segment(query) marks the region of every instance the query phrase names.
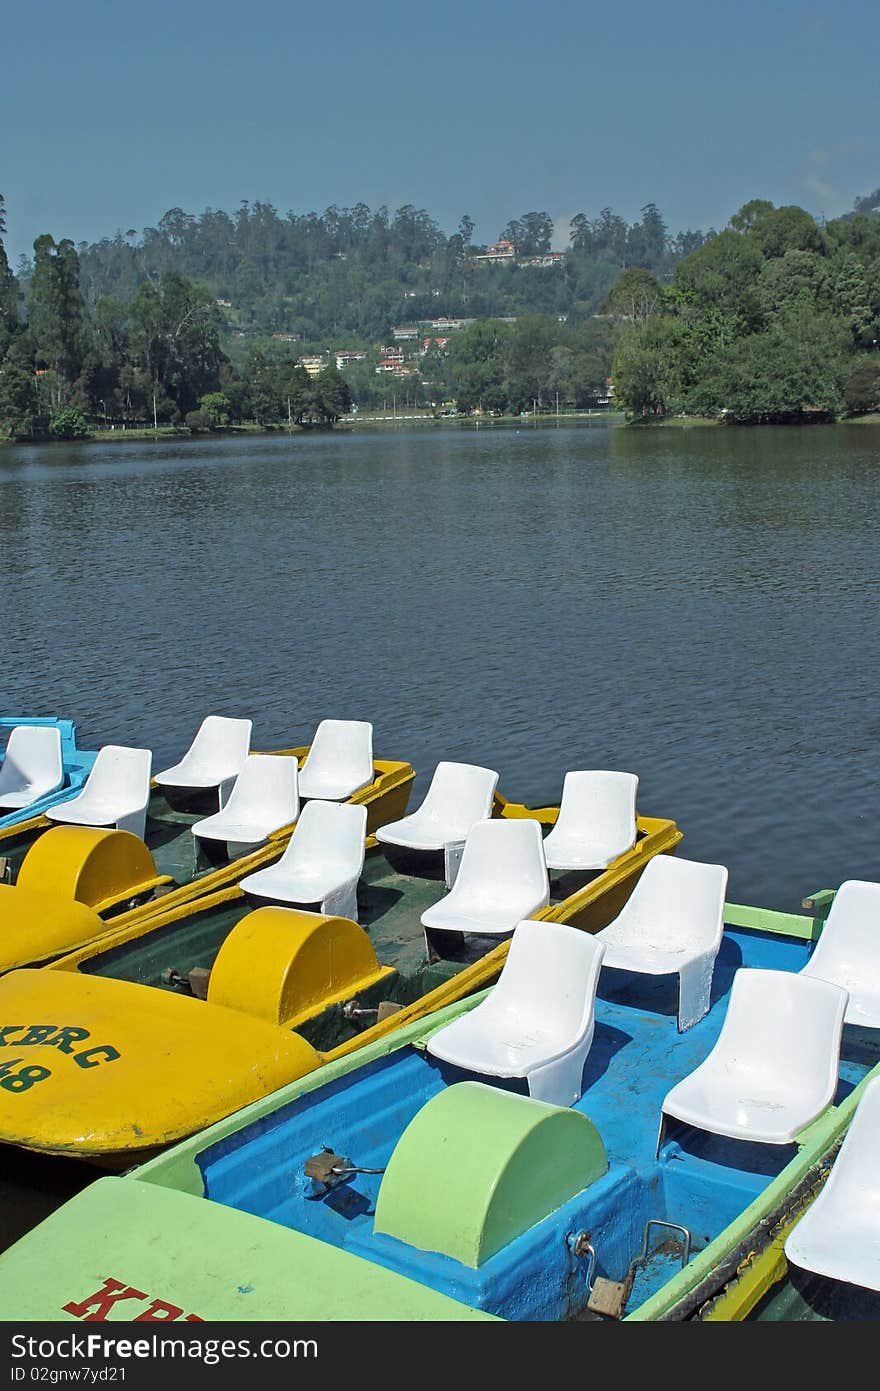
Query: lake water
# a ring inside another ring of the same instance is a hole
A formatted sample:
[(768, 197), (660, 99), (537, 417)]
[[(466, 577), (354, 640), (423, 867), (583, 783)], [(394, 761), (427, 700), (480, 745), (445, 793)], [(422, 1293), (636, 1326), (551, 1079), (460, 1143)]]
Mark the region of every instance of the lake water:
[(419, 772), (410, 805), (418, 803), (438, 759), (471, 760), (493, 767), (508, 798), (536, 803), (558, 800), (566, 769), (618, 767), (640, 775), (639, 811), (676, 819), (685, 835), (679, 854), (729, 866), (729, 898), (796, 911), (805, 893), (850, 877), (880, 878), (880, 848), (874, 816), (880, 807), (880, 675), (877, 642), (880, 571), (880, 427), (636, 429), (594, 420), (575, 424), (430, 426), (284, 437), (0, 448), (0, 622), (4, 639), (0, 686), (2, 713), (74, 716), (83, 747), (112, 742), (150, 746), (156, 769), (177, 760), (207, 712), (251, 716), (257, 749), (305, 743), (323, 717), (370, 719), (376, 755), (409, 760)]

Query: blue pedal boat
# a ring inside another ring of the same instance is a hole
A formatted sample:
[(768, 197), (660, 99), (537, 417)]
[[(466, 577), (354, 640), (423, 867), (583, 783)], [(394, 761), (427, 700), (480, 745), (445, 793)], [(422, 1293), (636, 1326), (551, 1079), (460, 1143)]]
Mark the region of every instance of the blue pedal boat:
[[(21, 806), (5, 808), (0, 797), (0, 830), (30, 822), (34, 818), (42, 816), (46, 809), (70, 798), (81, 790), (95, 761), (98, 752), (80, 749), (77, 744), (75, 721), (53, 717), (3, 716), (0, 720), (0, 735), (9, 730), (6, 743), (8, 750), (8, 738), (16, 728), (57, 730), (60, 744), (60, 785)], [(0, 771), (5, 761), (5, 757), (0, 759)]]
[[(125, 1176), (101, 1178), (0, 1257), (0, 1296), (9, 1317), (76, 1318), (108, 1275), (142, 1291), (160, 1284), (163, 1298), (204, 1318), (295, 1318), (315, 1309), (310, 1289), (312, 1257), (334, 1248), (334, 1299), (321, 1318), (358, 1319), (372, 1285), (394, 1275), (454, 1302), (444, 1307), (517, 1321), (683, 1320), (695, 1317), (695, 1298), (721, 1280), (744, 1235), (783, 1202), (845, 1129), (868, 1079), (880, 1072), (877, 1031), (843, 1024), (841, 1008), (827, 1103), (786, 1144), (736, 1138), (666, 1115), (672, 1092), (715, 1053), (743, 975), (778, 987), (780, 1009), (813, 953), (824, 919), (726, 903), (707, 1012), (682, 1031), (675, 979), (608, 967), (597, 978), (594, 1031), (573, 1106), (537, 1100), (519, 1080), (469, 1071), (431, 1053), (441, 1033), (480, 1008), (492, 991), (460, 1001), (349, 1058), (327, 1065), (174, 1147)], [(210, 1271), (187, 1258), (191, 1223), (213, 1230)], [(81, 1217), (88, 1224), (88, 1250), (64, 1246)], [(136, 1317), (135, 1301), (112, 1316)], [(138, 1216), (120, 1229), (120, 1209)], [(43, 1255), (55, 1252), (48, 1283)]]

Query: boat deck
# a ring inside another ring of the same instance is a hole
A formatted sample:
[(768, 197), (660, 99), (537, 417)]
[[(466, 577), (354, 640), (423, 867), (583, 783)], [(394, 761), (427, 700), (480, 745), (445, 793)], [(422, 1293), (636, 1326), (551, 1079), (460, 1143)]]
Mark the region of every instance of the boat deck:
[[(655, 1156), (662, 1102), (669, 1089), (707, 1057), (719, 1034), (734, 973), (741, 965), (798, 971), (808, 959), (808, 943), (744, 929), (727, 929), (717, 961), (710, 1012), (682, 1035), (677, 1030), (677, 978), (645, 977), (608, 969), (600, 977), (594, 1041), (586, 1063), (579, 1109), (594, 1122), (604, 1143), (610, 1164), (608, 1174), (473, 1271), (436, 1252), (419, 1251), (392, 1237), (373, 1233), (373, 1217), (381, 1174), (358, 1174), (338, 1188), (319, 1192), (304, 1174), (304, 1161), (327, 1145), (359, 1167), (383, 1170), (405, 1126), (433, 1095), (470, 1075), (409, 1046), (371, 1063), (352, 1078), (330, 1082), (195, 1154), (207, 1197), (345, 1248), (506, 1317), (577, 1317), (586, 1301), (573, 1295), (571, 1270), (561, 1278), (559, 1296), (536, 1309), (533, 1292), (540, 1280), (548, 1244), (559, 1246), (560, 1232), (589, 1231), (597, 1252), (597, 1273), (619, 1281), (639, 1248), (645, 1223), (652, 1216), (688, 1226), (695, 1255), (757, 1196), (796, 1151), (796, 1147), (747, 1144), (694, 1131), (667, 1137), (659, 1162)], [(866, 1030), (845, 1028), (836, 1101), (841, 1101), (878, 1060), (877, 1040)], [(668, 1243), (637, 1279), (630, 1306), (637, 1305), (677, 1270), (682, 1254)], [(437, 1175), (425, 1174), (426, 1201)], [(523, 1092), (524, 1084), (498, 1084)]]
[[(186, 811), (173, 809), (160, 791), (154, 788), (149, 803), (144, 838), (154, 860), (159, 875), (171, 877), (175, 885), (186, 884), (216, 868), (206, 857), (196, 862), (195, 844), (190, 827), (206, 815), (206, 811)], [(0, 852), (7, 858), (13, 883), (25, 857), (39, 835), (47, 832), (55, 822), (46, 822), (38, 826), (10, 827), (0, 839)]]
[[(384, 980), (366, 990), (362, 1002), (367, 1009), (383, 998), (406, 1005), (459, 971), (477, 950), (493, 947), (499, 939), (480, 939), (440, 961), (429, 964), (421, 915), (445, 894), (441, 855), (409, 863), (409, 869), (421, 868), (421, 873), (405, 873), (392, 865), (379, 845), (368, 850), (358, 892), (359, 922), (368, 934), (381, 964), (395, 967), (397, 980)], [(197, 900), (170, 921), (87, 957), (76, 967), (81, 973), (102, 976), (188, 993), (188, 988), (182, 981), (193, 968), (210, 970), (221, 947), (232, 929), (260, 903), (239, 892), (201, 909)], [(331, 1010), (332, 1018), (296, 1026), (316, 1047), (327, 1046), (359, 1032), (354, 1024), (345, 1025), (338, 1008)], [(593, 875), (566, 875), (551, 884), (551, 904), (557, 904)], [(176, 985), (168, 976), (173, 970)]]

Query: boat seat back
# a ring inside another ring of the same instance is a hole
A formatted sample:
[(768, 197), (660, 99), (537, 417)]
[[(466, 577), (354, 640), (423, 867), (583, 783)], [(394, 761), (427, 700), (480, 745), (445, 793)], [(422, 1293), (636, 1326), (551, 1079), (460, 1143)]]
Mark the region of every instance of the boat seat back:
[(474, 823), (491, 818), (494, 797), (499, 779), (498, 772), (480, 766), (441, 760), (437, 765), (429, 787), (421, 804), (407, 817), (378, 829), (375, 836), (381, 842), (408, 845), (413, 836), (431, 841), (437, 848), (463, 841)]
[(498, 818), (476, 823), (467, 836), (457, 877), (448, 897), (449, 902), (455, 899), (457, 908), (466, 912), (469, 906), (477, 908), (487, 901), (513, 903), (532, 896), (543, 898), (544, 903), (549, 902), (549, 883), (544, 859), (541, 826), (536, 820)]
[(298, 762), (296, 755), (248, 754), (222, 810), (193, 824), (190, 829), (196, 838), (249, 842), (262, 840), (273, 831), (295, 822), (299, 813)]
[(239, 774), (249, 754), (252, 729), (252, 720), (213, 715), (204, 718), (190, 746), (178, 763), (156, 775), (156, 783), (181, 787), (211, 787)]
[(371, 723), (362, 721), (326, 719), (319, 723), (301, 770), (300, 791), (303, 798), (316, 798), (324, 800), (341, 800), (372, 782), (374, 774), (372, 742), (373, 727)]
[(143, 838), (150, 791), (152, 752), (148, 749), (104, 744), (99, 750), (82, 790), (77, 796), (48, 809), (45, 814), (52, 820), (67, 823), (100, 826), (115, 825), (117, 829), (126, 829)]
[(241, 887), (244, 892), (281, 903), (307, 905), (319, 903), (322, 913), (358, 920), (357, 888), (364, 862), (367, 821), (367, 809), (364, 805), (319, 801), (304, 804), (290, 840), (279, 861), (241, 880)]
[(876, 1160), (880, 1149), (880, 1076), (867, 1083), (827, 1180), (812, 1204), (787, 1237), (784, 1247), (786, 1258), (796, 1265), (821, 1276), (880, 1291), (880, 1169)]
[(679, 979), (678, 1030), (683, 1031), (698, 1022), (709, 1008), (714, 967), (723, 936), (723, 913), (728, 874), (727, 867), (663, 855), (651, 858), (619, 915), (597, 935), (606, 945), (605, 966), (651, 975), (676, 974)]
[(880, 883), (851, 880), (843, 883), (836, 894), (820, 937), (808, 962), (800, 973), (831, 981), (850, 992), (845, 1023), (880, 1029)]
[(436, 931), (491, 935), (510, 935), (520, 920), (549, 904), (549, 879), (544, 859), (541, 826), (537, 820), (530, 818), (495, 818), (476, 823), (468, 833), (457, 873), (450, 892), (422, 914), (421, 921), (427, 933)]
[(566, 870), (604, 868), (610, 861), (633, 847), (637, 836), (636, 816), (637, 774), (612, 770), (579, 770), (566, 772), (557, 821), (543, 843), (548, 868)]
[(64, 780), (61, 734), (58, 726), (38, 726), (18, 725), (11, 730), (6, 745), (5, 755), (0, 766), (0, 809), (20, 809), (61, 788)]
[(584, 1064), (592, 1042), (595, 1024), (595, 995), (605, 946), (594, 936), (565, 924), (525, 919), (515, 928), (507, 957), (497, 984), (482, 1002), (431, 1036), (426, 1046), (430, 1054), (462, 1068), (486, 1075), (527, 1078), (530, 1096), (562, 1106), (572, 1105), (580, 1096)]
[(305, 804), (288, 845), (277, 867), (286, 869), (304, 865), (317, 869), (330, 871), (344, 878), (359, 877), (362, 871), (365, 857), (367, 809), (361, 805), (314, 800)]
[(848, 992), (832, 983), (791, 972), (742, 966), (734, 976), (727, 1011), (717, 1041), (706, 1059), (667, 1094), (661, 1112), (690, 1124), (724, 1136), (780, 1144), (790, 1143), (831, 1102), (837, 1090), (841, 1037)]

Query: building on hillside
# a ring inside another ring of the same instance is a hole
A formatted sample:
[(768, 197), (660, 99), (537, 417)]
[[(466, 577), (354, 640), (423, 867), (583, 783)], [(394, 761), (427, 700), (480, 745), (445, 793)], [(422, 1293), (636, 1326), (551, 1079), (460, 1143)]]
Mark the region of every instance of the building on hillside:
[(550, 252), (518, 259), (517, 264), (524, 267), (546, 267), (561, 264), (564, 262), (566, 254), (564, 251), (552, 251)]
[(276, 332), (271, 335), (273, 340), (287, 342), (292, 342), (299, 341), (300, 335), (288, 332)]
[(434, 319), (424, 321), (427, 326), (433, 330), (443, 333), (464, 328), (475, 322), (474, 318), (456, 318), (445, 316), (441, 316)]
[(495, 243), (490, 245), (485, 252), (476, 254), (470, 259), (480, 262), (515, 262), (516, 252), (515, 244), (507, 239), (503, 238)]
[(612, 403), (614, 395), (613, 379), (610, 377), (606, 379), (604, 386), (597, 395), (597, 404), (601, 406), (606, 406)]
[(403, 361), (382, 359), (375, 369), (375, 373), (380, 375), (387, 374), (393, 375), (396, 377), (408, 377), (413, 375), (412, 368), (406, 366)]
[(423, 356), (431, 350), (445, 353), (449, 340), (447, 337), (427, 336), (422, 339), (422, 343), (418, 353)]
[(395, 341), (416, 341), (419, 337), (419, 328), (418, 324), (413, 324), (394, 327), (392, 330), (393, 337)]
[(366, 360), (367, 355), (366, 352), (360, 351), (344, 350), (336, 352), (335, 357), (337, 370), (342, 370), (353, 363)]
[(329, 366), (329, 356), (318, 354), (299, 355), (298, 363), (303, 366), (310, 376), (315, 377)]

